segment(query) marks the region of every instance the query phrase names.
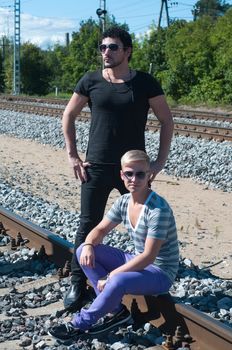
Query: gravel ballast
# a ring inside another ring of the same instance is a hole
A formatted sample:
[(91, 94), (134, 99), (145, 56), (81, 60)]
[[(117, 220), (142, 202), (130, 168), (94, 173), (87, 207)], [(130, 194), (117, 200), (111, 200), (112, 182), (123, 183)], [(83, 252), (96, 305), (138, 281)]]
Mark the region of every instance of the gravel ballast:
[[(213, 188), (217, 188), (228, 192), (232, 192), (232, 146), (231, 142), (225, 141), (220, 143), (215, 141), (201, 140), (183, 136), (173, 137), (170, 153), (164, 171), (169, 175), (191, 178), (208, 186)], [(61, 120), (57, 118), (0, 110), (0, 134), (3, 134), (20, 138), (34, 140), (34, 141), (60, 148), (64, 148), (64, 140), (61, 128)], [(81, 152), (85, 152), (87, 146), (89, 127), (89, 123), (77, 122), (77, 130), (78, 148)], [(158, 133), (146, 132), (146, 148), (149, 156), (155, 159), (157, 154), (159, 137)]]

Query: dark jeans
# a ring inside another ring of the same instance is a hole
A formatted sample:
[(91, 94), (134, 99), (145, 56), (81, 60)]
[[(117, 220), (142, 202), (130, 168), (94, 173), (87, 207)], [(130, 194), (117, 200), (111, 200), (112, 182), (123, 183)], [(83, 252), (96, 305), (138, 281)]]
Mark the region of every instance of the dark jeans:
[(88, 181), (81, 185), (81, 205), (80, 224), (76, 236), (74, 249), (74, 253), (72, 258), (71, 267), (72, 275), (71, 279), (73, 283), (78, 283), (81, 289), (86, 287), (86, 278), (76, 258), (76, 250), (85, 239), (89, 232), (100, 222), (103, 217), (106, 204), (110, 193), (115, 187), (122, 194), (128, 192), (124, 185), (124, 184), (120, 177), (120, 166), (112, 165), (107, 165), (91, 164), (91, 166), (86, 169), (88, 176)]

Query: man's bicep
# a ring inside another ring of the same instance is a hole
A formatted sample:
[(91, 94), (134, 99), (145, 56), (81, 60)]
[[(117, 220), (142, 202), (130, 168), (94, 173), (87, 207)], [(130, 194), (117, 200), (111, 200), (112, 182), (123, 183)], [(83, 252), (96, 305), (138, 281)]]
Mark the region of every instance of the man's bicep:
[(151, 108), (156, 116), (159, 120), (161, 122), (166, 122), (170, 120), (171, 122), (172, 118), (171, 112), (167, 103), (164, 95), (158, 95), (160, 96), (156, 96), (149, 99), (149, 103)]
[(77, 116), (81, 111), (88, 101), (88, 97), (80, 94), (81, 93), (74, 92), (68, 104), (65, 109), (64, 115), (71, 114), (69, 115)]

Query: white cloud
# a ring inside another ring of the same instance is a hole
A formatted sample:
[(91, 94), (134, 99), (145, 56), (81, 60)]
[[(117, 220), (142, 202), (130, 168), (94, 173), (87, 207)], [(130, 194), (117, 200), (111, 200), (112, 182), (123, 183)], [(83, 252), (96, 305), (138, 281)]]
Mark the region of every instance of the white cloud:
[(8, 37), (13, 35), (14, 31), (13, 13), (12, 10), (5, 9), (1, 9), (0, 7), (0, 36), (6, 36)]
[[(65, 33), (71, 33), (79, 28), (79, 23), (71, 19), (53, 18), (38, 17), (27, 14), (22, 13), (20, 19), (20, 35), (21, 43), (26, 42), (30, 42), (35, 44), (43, 48), (50, 46), (58, 42), (62, 44), (65, 42)], [(14, 18), (13, 11), (3, 10), (5, 9), (0, 9), (0, 37), (4, 35), (12, 37), (14, 34)]]

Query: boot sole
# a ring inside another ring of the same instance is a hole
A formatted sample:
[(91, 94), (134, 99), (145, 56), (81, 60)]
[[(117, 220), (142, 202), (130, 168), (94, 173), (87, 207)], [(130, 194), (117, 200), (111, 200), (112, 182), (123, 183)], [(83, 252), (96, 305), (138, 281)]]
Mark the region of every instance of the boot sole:
[(72, 336), (71, 335), (69, 339), (61, 339), (55, 336), (48, 331), (47, 333), (53, 338), (60, 343), (64, 344), (69, 345), (70, 343), (71, 342), (84, 334), (81, 334)]

